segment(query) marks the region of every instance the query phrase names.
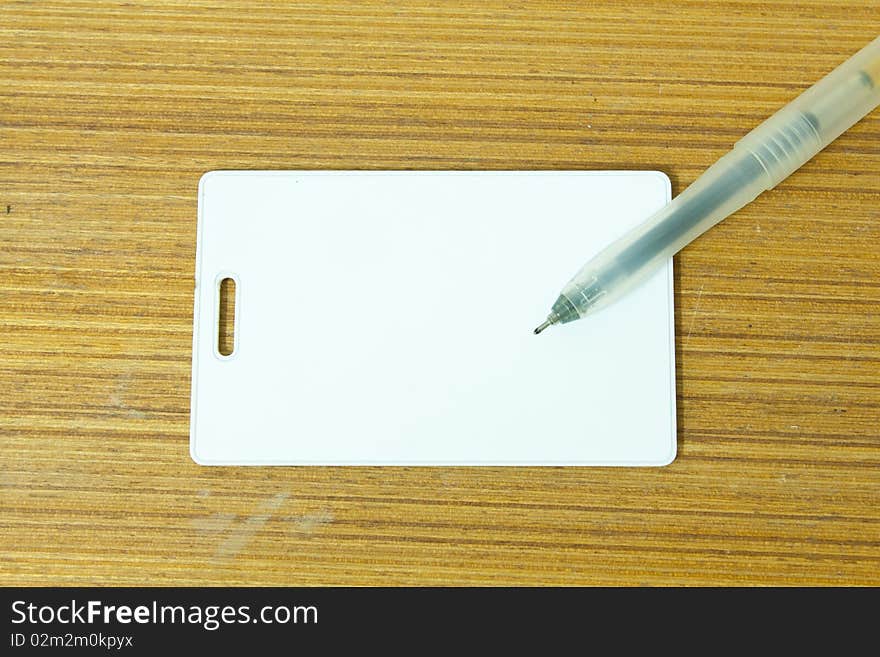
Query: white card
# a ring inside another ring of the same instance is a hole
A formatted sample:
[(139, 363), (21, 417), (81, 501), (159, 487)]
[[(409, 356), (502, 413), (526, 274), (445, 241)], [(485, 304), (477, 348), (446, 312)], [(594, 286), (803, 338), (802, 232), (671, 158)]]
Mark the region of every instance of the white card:
[[(671, 200), (669, 179), (659, 172), (489, 172), (220, 171), (207, 173), (200, 182), (192, 379), (191, 456), (204, 465), (666, 465), (676, 457), (676, 433), (672, 262), (623, 300), (584, 319), (533, 335), (561, 288), (588, 258)], [(229, 357), (218, 354), (219, 281), (228, 276), (236, 282), (235, 349)]]

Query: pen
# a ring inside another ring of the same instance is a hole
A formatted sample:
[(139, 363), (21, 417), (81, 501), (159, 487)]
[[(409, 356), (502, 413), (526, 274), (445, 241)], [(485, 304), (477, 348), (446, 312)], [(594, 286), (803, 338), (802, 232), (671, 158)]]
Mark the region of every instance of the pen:
[(731, 150), (708, 169), (682, 193), (636, 228), (603, 250), (583, 267), (562, 290), (545, 321), (533, 331), (537, 335), (551, 325), (571, 322), (606, 306), (648, 278), (670, 257), (710, 228), (786, 178), (859, 120), (880, 104), (880, 41), (879, 37), (741, 139)]

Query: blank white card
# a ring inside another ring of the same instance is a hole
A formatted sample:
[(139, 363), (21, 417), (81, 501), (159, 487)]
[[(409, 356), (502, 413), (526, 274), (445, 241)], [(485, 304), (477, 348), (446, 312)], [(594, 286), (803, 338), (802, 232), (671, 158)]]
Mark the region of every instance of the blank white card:
[[(627, 298), (584, 319), (533, 335), (532, 329), (545, 318), (560, 289), (587, 259), (670, 200), (669, 178), (659, 172), (486, 172), (220, 171), (207, 173), (200, 182), (192, 376), (191, 455), (201, 465), (666, 465), (676, 454), (672, 261)], [(227, 357), (218, 352), (219, 288), (224, 277), (235, 280), (234, 351)]]

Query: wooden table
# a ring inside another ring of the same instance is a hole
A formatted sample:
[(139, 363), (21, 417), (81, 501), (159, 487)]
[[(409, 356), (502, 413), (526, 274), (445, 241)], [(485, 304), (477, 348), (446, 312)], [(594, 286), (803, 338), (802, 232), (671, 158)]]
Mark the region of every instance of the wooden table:
[(197, 181), (210, 169), (658, 169), (669, 173), (677, 194), (744, 133), (877, 35), (878, 1), (716, 2), (311, 2), (306, 4), (207, 2), (108, 3), (78, 1), (0, 4), (0, 439), (0, 584), (253, 584), (880, 584), (880, 112), (869, 116), (788, 181), (690, 246), (676, 260), (679, 457), (662, 469), (518, 468), (211, 468), (196, 466), (187, 455)]

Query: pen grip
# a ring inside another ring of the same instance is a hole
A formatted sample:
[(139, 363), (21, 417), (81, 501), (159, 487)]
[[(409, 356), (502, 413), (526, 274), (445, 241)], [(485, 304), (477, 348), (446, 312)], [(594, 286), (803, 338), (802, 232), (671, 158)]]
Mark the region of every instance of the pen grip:
[(768, 189), (774, 187), (818, 153), (822, 149), (880, 104), (880, 36), (741, 139), (736, 146), (753, 154), (764, 165), (768, 178)]

